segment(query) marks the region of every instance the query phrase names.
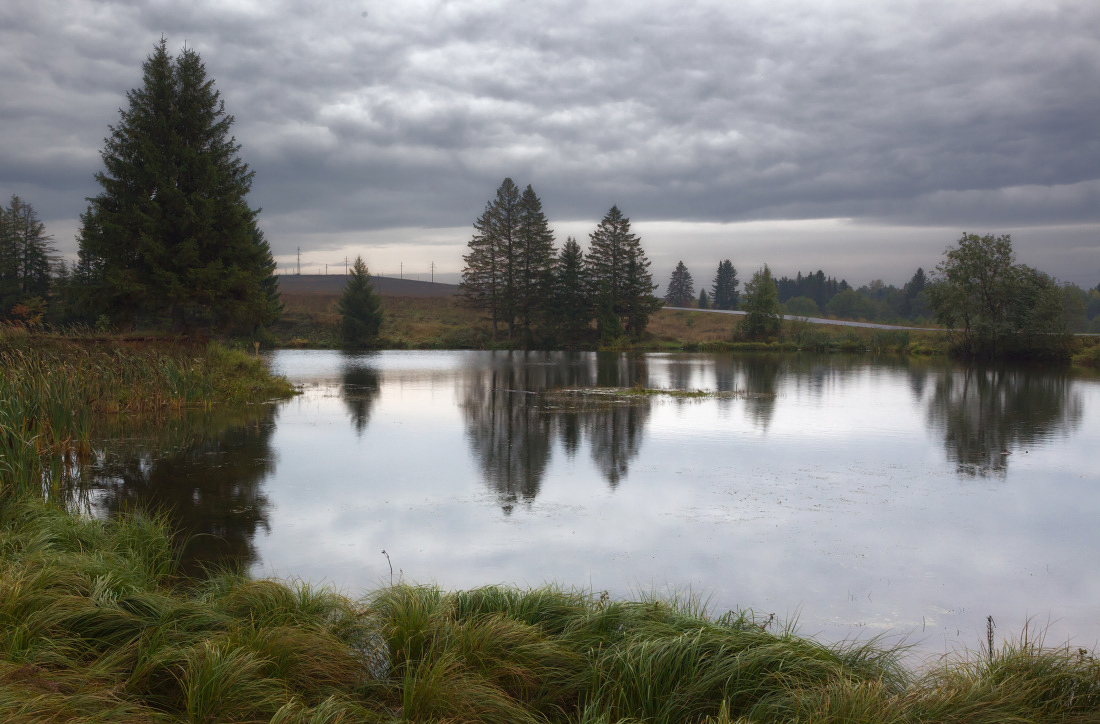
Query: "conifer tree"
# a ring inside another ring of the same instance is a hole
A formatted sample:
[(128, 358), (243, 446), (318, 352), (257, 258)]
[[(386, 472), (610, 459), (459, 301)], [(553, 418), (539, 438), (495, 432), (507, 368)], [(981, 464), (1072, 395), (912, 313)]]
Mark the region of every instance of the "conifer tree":
[(7, 208), (0, 207), (0, 320), (12, 316), (14, 306), (31, 304), (41, 307), (50, 292), (51, 257), (54, 251), (51, 237), (46, 235), (44, 226), (33, 207), (14, 194)]
[(719, 263), (712, 287), (712, 305), (714, 309), (732, 310), (736, 308), (739, 301), (737, 272), (731, 261), (727, 259)]
[(240, 147), (230, 133), (233, 122), (195, 50), (186, 49), (172, 59), (163, 37), (143, 66), (143, 86), (128, 92), (128, 106), (110, 132), (101, 155), (106, 169), (95, 176), (102, 189), (82, 217), (79, 247), (90, 287), (86, 296), (120, 323), (168, 321), (178, 332), (213, 326), (222, 330), (247, 331), (274, 321), (279, 309), (273, 301), (271, 276), (274, 268), (269, 248), (255, 225), (256, 213), (245, 201), (254, 175), (239, 157)]
[(778, 288), (767, 264), (763, 268), (755, 273), (745, 287), (744, 309), (748, 312), (740, 326), (742, 336), (750, 340), (762, 340), (778, 335), (783, 317), (778, 296)]
[(519, 307), (519, 290), (522, 283), (522, 270), (519, 254), (521, 242), (519, 235), (519, 190), (510, 177), (505, 179), (497, 191), (493, 212), (493, 238), (499, 249), (498, 259), (501, 278), (501, 319), (507, 326), (508, 338), (512, 339)]
[(469, 253), (463, 256), (465, 265), (459, 291), (461, 296), (469, 306), (488, 312), (491, 321), (492, 337), (495, 341), (501, 313), (501, 265), (499, 257), (500, 249), (494, 238), (493, 217), (493, 205), (491, 201), (486, 203), (484, 211), (474, 222), (474, 234), (468, 243)]
[(580, 342), (589, 326), (594, 312), (586, 278), (584, 257), (582, 249), (574, 237), (570, 236), (562, 247), (555, 266), (554, 287), (551, 305), (552, 319), (564, 343), (568, 346), (573, 346)]
[(665, 298), (666, 305), (677, 307), (686, 307), (690, 305), (695, 296), (693, 281), (689, 271), (681, 260), (671, 274)]
[(650, 265), (637, 236), (630, 232), (630, 222), (617, 207), (613, 206), (590, 236), (591, 243), (588, 257), (589, 279), (595, 294), (595, 303), (602, 319), (613, 313), (623, 323), (627, 333), (639, 335), (643, 332), (653, 311), (660, 308), (660, 302), (652, 294), (655, 287), (648, 269)]
[(526, 336), (529, 336), (531, 320), (537, 316), (544, 316), (551, 302), (553, 277), (552, 271), (554, 259), (554, 238), (541, 204), (531, 185), (527, 185), (520, 198), (518, 212), (518, 228), (517, 263), (519, 274), (519, 282), (516, 288), (516, 309)]
[(523, 282), (520, 229), (520, 193), (511, 178), (505, 178), (498, 190), (495, 198), (488, 203), (483, 213), (474, 223), (475, 233), (468, 244), (471, 253), (464, 255), (465, 266), (460, 292), (470, 306), (489, 312), (493, 326), (493, 336), (495, 340), (498, 323), (505, 322), (511, 339), (519, 308), (519, 291)]
[(361, 256), (357, 256), (342, 295), (338, 303), (338, 308), (341, 314), (341, 336), (345, 346), (352, 348), (361, 348), (373, 345), (377, 339), (383, 316), (380, 297), (376, 292), (368, 270)]
[(625, 319), (626, 333), (638, 338), (645, 332), (650, 316), (662, 307), (662, 301), (652, 294), (658, 285), (654, 284), (648, 269), (651, 264), (638, 244), (635, 254), (627, 262), (628, 295), (626, 300)]
[(698, 308), (702, 310), (710, 309), (711, 307), (710, 301), (705, 286), (700, 291), (697, 304)]

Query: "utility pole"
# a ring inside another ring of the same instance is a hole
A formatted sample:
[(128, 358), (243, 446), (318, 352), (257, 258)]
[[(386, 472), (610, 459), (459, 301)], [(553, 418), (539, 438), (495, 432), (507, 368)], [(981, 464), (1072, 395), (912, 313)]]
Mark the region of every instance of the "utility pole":
[(326, 262), (325, 267), (325, 274), (327, 277), (328, 273), (328, 265)]
[(299, 245), (297, 248), (297, 275), (301, 276), (300, 247)]
[(433, 284), (434, 282), (434, 274), (435, 264), (433, 260), (430, 264), (431, 276), (431, 280)]
[(403, 280), (403, 262), (400, 263), (399, 278)]
[(348, 274), (348, 258), (349, 257), (345, 256), (345, 276), (349, 275)]

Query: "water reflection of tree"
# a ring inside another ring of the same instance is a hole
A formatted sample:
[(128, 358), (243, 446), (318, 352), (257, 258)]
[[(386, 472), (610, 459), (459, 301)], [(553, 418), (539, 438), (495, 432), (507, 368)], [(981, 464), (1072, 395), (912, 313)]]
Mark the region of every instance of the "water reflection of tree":
[(568, 455), (575, 454), (583, 437), (588, 440), (598, 467), (613, 487), (626, 474), (628, 463), (637, 455), (650, 403), (645, 398), (636, 405), (590, 406), (546, 405), (539, 393), (551, 390), (594, 387), (629, 387), (648, 380), (644, 357), (616, 354), (511, 352), (494, 354), (488, 366), (469, 369), (464, 383), (462, 408), (472, 451), (482, 471), (483, 480), (493, 490), (503, 510), (510, 513), (517, 504), (530, 504), (537, 496), (557, 438)]
[(971, 476), (1002, 476), (1006, 474), (1009, 459), (1006, 454), (1024, 450), (1059, 432), (1076, 428), (1082, 417), (1082, 406), (1079, 395), (1071, 390), (1071, 382), (1064, 374), (1020, 368), (976, 368), (944, 373), (936, 379), (928, 410), (929, 421), (943, 432), (945, 449), (949, 460), (955, 461), (959, 473)]
[(107, 443), (100, 459), (82, 474), (82, 492), (93, 505), (110, 516), (133, 510), (163, 511), (172, 527), (188, 542), (181, 553), (185, 572), (212, 565), (246, 568), (258, 559), (253, 542), (258, 529), (268, 530), (269, 501), (261, 484), (275, 469), (275, 455), (270, 443), (275, 426), (275, 406), (251, 406), (228, 413), (191, 412), (143, 433), (142, 442), (128, 445)]
[[(647, 359), (642, 355), (604, 352), (596, 354), (597, 374), (595, 385), (601, 387), (632, 387), (638, 385), (645, 386), (648, 382), (648, 372)], [(575, 386), (580, 386), (579, 381)]]
[(362, 359), (351, 359), (343, 367), (341, 394), (357, 434), (361, 437), (369, 422), (372, 409), (381, 389), (381, 377), (377, 370)]
[(530, 504), (537, 495), (550, 457), (550, 442), (551, 421), (541, 414), (535, 392), (561, 376), (567, 377), (572, 366), (567, 357), (558, 364), (546, 353), (513, 352), (493, 354), (488, 368), (472, 368), (467, 375), (462, 406), (471, 447), (481, 469), (483, 479), (495, 493), (502, 510), (510, 513), (517, 503)]
[(746, 413), (754, 425), (766, 430), (770, 425), (775, 410), (782, 359), (771, 355), (745, 357), (742, 366), (745, 390), (748, 394), (746, 401)]
[(585, 429), (589, 442), (594, 462), (612, 489), (626, 476), (630, 463), (639, 453), (645, 427), (648, 421), (651, 403), (648, 398), (643, 397), (624, 404), (616, 404), (595, 408), (585, 416)]

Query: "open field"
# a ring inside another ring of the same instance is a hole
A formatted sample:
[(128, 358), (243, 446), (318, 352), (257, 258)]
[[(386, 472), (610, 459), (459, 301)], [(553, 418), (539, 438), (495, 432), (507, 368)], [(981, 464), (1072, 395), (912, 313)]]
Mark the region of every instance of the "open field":
[[(830, 320), (829, 325), (795, 318), (785, 319), (780, 337), (766, 344), (739, 342), (735, 332), (744, 316), (686, 309), (661, 309), (651, 317), (645, 341), (618, 344), (615, 349), (711, 351), (805, 351), (854, 353), (877, 352), (947, 355), (950, 339), (939, 330), (871, 325), (866, 327), (844, 326), (849, 320)], [(396, 349), (466, 349), (507, 348), (502, 326), (496, 345), (492, 342), (490, 324), (482, 313), (464, 306), (455, 293), (457, 286), (448, 285), (384, 278), (381, 282), (384, 316), (378, 347)], [(273, 344), (280, 347), (331, 348), (340, 347), (338, 303), (344, 276), (284, 277), (295, 282), (281, 286), (285, 308), (283, 317), (271, 330)], [(1099, 338), (1078, 335), (1076, 365), (1097, 367)]]
[[(907, 351), (939, 354), (946, 351), (946, 341), (943, 335), (933, 331), (890, 330), (827, 326), (794, 320), (787, 321), (779, 339), (770, 344), (749, 344), (737, 342), (733, 332), (743, 317), (697, 311), (662, 309), (651, 317), (646, 340), (626, 345), (631, 348), (657, 350), (673, 349), (702, 350), (741, 349), (839, 351)], [(383, 348), (436, 349), (474, 348), (479, 349), (492, 347), (489, 321), (481, 313), (464, 306), (456, 296), (437, 296), (411, 297), (383, 295), (384, 318), (378, 345)], [(272, 329), (275, 345), (285, 347), (330, 348), (339, 346), (339, 328), (338, 295), (316, 291), (294, 292), (284, 291), (282, 297), (285, 307), (283, 318)], [(498, 335), (498, 346), (505, 346), (503, 328)]]
[[(286, 295), (316, 295), (337, 297), (342, 293), (348, 278), (340, 273), (328, 275), (278, 275), (280, 292)], [(375, 276), (371, 278), (376, 290), (383, 296), (416, 297), (448, 297), (458, 293), (458, 285), (435, 283), (418, 280)]]

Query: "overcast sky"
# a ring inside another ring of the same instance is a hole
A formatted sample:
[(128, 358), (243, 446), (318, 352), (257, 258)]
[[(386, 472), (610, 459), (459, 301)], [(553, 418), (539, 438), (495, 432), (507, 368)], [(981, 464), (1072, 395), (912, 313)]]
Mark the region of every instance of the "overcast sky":
[(433, 261), (439, 280), (454, 281), (473, 222), (504, 177), (535, 186), (560, 243), (571, 233), (583, 242), (613, 203), (631, 218), (661, 284), (681, 258), (699, 282), (709, 281), (720, 259), (731, 258), (743, 279), (765, 262), (779, 275), (820, 269), (858, 285), (877, 277), (900, 285), (920, 265), (930, 270), (962, 232), (1012, 233), (1019, 260), (1082, 286), (1100, 284), (1100, 2), (768, 0), (764, 2), (519, 0), (197, 0), (3, 0), (0, 11), (0, 195), (18, 194), (36, 208), (63, 252), (75, 252), (74, 233), (101, 164), (99, 152), (128, 90), (140, 84), (141, 64), (163, 34), (173, 54), (185, 44), (197, 49), (236, 123), (233, 131), (256, 177), (250, 200), (282, 267), (301, 246), (304, 271), (342, 268), (344, 256), (362, 253), (372, 271), (425, 278)]

